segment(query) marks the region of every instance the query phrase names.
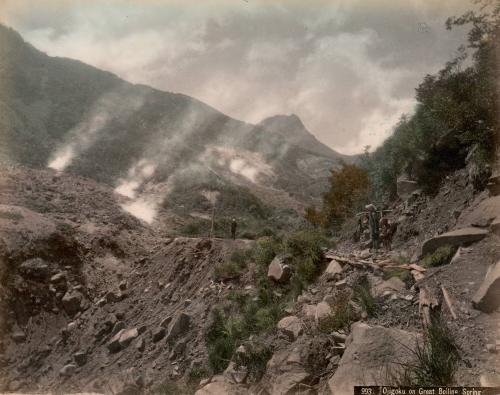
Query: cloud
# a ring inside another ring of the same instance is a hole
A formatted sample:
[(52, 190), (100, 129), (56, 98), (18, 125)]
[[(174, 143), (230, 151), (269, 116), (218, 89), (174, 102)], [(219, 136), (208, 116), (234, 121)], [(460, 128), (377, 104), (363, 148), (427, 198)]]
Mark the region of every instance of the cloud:
[[(453, 56), (455, 50), (464, 40), (464, 30), (445, 31), (444, 22), (449, 15), (459, 14), (469, 7), (468, 1), (454, 0), (439, 1), (419, 0), (400, 2), (385, 0), (323, 1), (273, 0), (212, 0), (201, 3), (193, 1), (147, 1), (118, 0), (106, 2), (93, 1), (72, 3), (54, 0), (45, 2), (4, 0), (1, 19), (20, 31), (29, 42), (52, 55), (72, 57), (113, 72), (132, 82), (148, 84), (156, 88), (191, 95), (238, 119), (254, 123), (277, 113), (297, 113), (317, 138), (334, 148), (347, 153), (359, 152), (366, 144), (376, 146), (390, 133), (391, 125), (401, 114), (412, 110), (414, 89), (425, 74), (435, 72)], [(429, 28), (424, 32), (419, 28), (423, 22)]]

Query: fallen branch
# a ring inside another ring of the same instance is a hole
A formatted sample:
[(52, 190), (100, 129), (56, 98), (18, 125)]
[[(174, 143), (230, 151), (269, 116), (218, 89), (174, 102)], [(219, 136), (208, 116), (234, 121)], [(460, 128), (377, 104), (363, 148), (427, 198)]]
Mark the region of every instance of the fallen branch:
[(421, 315), (423, 327), (426, 328), (432, 323), (434, 317), (437, 313), (440, 305), (438, 300), (436, 296), (426, 287), (421, 287), (419, 297), (419, 312)]
[(455, 312), (452, 304), (451, 299), (445, 287), (441, 285), (441, 289), (444, 297), (444, 299), (451, 314), (454, 320), (458, 319), (457, 318), (457, 316)]

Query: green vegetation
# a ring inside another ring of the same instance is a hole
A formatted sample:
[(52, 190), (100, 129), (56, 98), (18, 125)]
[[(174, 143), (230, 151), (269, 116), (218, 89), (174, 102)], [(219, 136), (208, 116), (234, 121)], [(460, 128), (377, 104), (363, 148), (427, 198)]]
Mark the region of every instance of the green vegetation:
[(371, 293), (370, 285), (367, 279), (365, 279), (354, 287), (354, 293), (353, 300), (358, 303), (366, 314), (370, 317), (376, 315), (379, 309), (379, 307), (375, 299)]
[(356, 319), (356, 315), (353, 308), (350, 303), (351, 297), (350, 292), (346, 291), (341, 293), (336, 297), (335, 304), (333, 307), (333, 313), (327, 317), (322, 320), (319, 324), (319, 328), (320, 332), (325, 333), (330, 333), (333, 331), (341, 329), (348, 329), (352, 322)]
[(480, 13), (469, 12), (458, 18), (450, 18), (447, 22), (447, 29), (468, 24), (472, 25), (468, 40), (468, 46), (459, 48), (457, 56), (435, 75), (427, 75), (416, 91), (417, 106), (413, 115), (403, 115), (395, 128), (392, 136), (372, 154), (365, 152), (362, 165), (369, 173), (375, 199), (380, 201), (396, 195), (396, 180), (399, 175), (405, 173), (416, 180), (425, 191), (433, 194), (446, 175), (455, 170), (462, 168), (469, 162), (475, 169), (478, 176), (474, 182), (478, 188), (484, 187), (485, 176), (488, 172), (488, 165), (493, 159), (499, 131), (497, 112), (499, 102), (498, 93), (498, 58), (494, 55), (499, 52), (500, 4), (487, 0), (480, 0), (482, 7)]
[(422, 266), (427, 268), (441, 266), (449, 263), (456, 251), (456, 248), (447, 245), (439, 248), (433, 253), (427, 255), (422, 259), (421, 264)]
[[(247, 342), (251, 335), (263, 336), (270, 331), (274, 330), (278, 321), (283, 317), (285, 306), (299, 294), (305, 286), (311, 283), (320, 272), (323, 259), (323, 248), (329, 245), (328, 240), (319, 233), (312, 231), (303, 231), (290, 234), (284, 238), (276, 237), (265, 237), (258, 240), (253, 250), (234, 251), (228, 262), (228, 266), (244, 267), (249, 261), (254, 261), (256, 265), (255, 295), (241, 292), (233, 292), (228, 295), (227, 300), (214, 308), (212, 312), (211, 322), (207, 331), (205, 338), (209, 355), (209, 361), (210, 367), (215, 374), (224, 370), (234, 356), (238, 346), (244, 344), (248, 351), (244, 364), (256, 378), (264, 369), (265, 365), (271, 354), (270, 348), (247, 347)], [(292, 267), (292, 277), (289, 284), (274, 284), (267, 277), (268, 264), (278, 255), (287, 256), (287, 263)]]
[(237, 367), (245, 366), (248, 371), (248, 378), (252, 381), (256, 381), (262, 377), (265, 372), (267, 363), (272, 355), (272, 349), (266, 345), (250, 343), (245, 343), (245, 352), (236, 354), (235, 362)]
[(370, 192), (370, 181), (368, 172), (364, 169), (356, 165), (343, 164), (341, 170), (332, 170), (330, 180), (330, 189), (323, 195), (322, 202), (322, 206), (319, 210), (314, 207), (307, 208), (306, 213), (306, 219), (314, 225), (329, 229), (338, 230), (346, 220), (350, 217), (366, 203)]
[(234, 279), (239, 277), (242, 273), (246, 266), (247, 261), (251, 255), (251, 250), (236, 249), (227, 261), (220, 264), (215, 267), (213, 276), (215, 280), (219, 281), (224, 280)]
[(403, 363), (401, 367), (394, 375), (398, 385), (411, 385), (428, 386), (447, 385), (451, 384), (460, 360), (460, 356), (458, 347), (451, 333), (444, 322), (439, 319), (435, 319), (425, 331), (423, 344), (417, 343), (415, 350), (410, 350), (414, 360), (408, 363)]

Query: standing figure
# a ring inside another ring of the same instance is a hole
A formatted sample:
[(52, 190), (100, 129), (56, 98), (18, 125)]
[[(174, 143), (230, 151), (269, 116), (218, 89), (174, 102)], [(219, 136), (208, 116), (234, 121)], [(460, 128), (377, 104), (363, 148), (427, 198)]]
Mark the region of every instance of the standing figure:
[(372, 244), (372, 249), (378, 250), (379, 246), (379, 222), (376, 207), (372, 204), (365, 206), (365, 208), (368, 212), (369, 227), (370, 231), (370, 236)]
[(233, 216), (231, 223), (231, 236), (234, 241), (236, 237), (237, 224), (236, 220)]
[(380, 239), (384, 248), (388, 251), (391, 249), (391, 228), (389, 220), (385, 215), (383, 211), (382, 212), (382, 216), (379, 223), (380, 233)]

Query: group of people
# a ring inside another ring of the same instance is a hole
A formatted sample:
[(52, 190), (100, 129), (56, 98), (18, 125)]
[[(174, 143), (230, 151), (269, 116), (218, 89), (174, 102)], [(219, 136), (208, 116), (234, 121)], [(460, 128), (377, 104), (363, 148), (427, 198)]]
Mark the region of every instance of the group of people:
[(390, 222), (386, 214), (389, 210), (379, 210), (372, 204), (370, 204), (365, 207), (365, 211), (359, 214), (358, 215), (358, 222), (357, 229), (355, 233), (355, 241), (359, 241), (363, 236), (368, 233), (371, 248), (376, 250), (380, 248), (380, 242), (386, 250), (391, 250), (392, 238), (396, 230), (396, 224)]

